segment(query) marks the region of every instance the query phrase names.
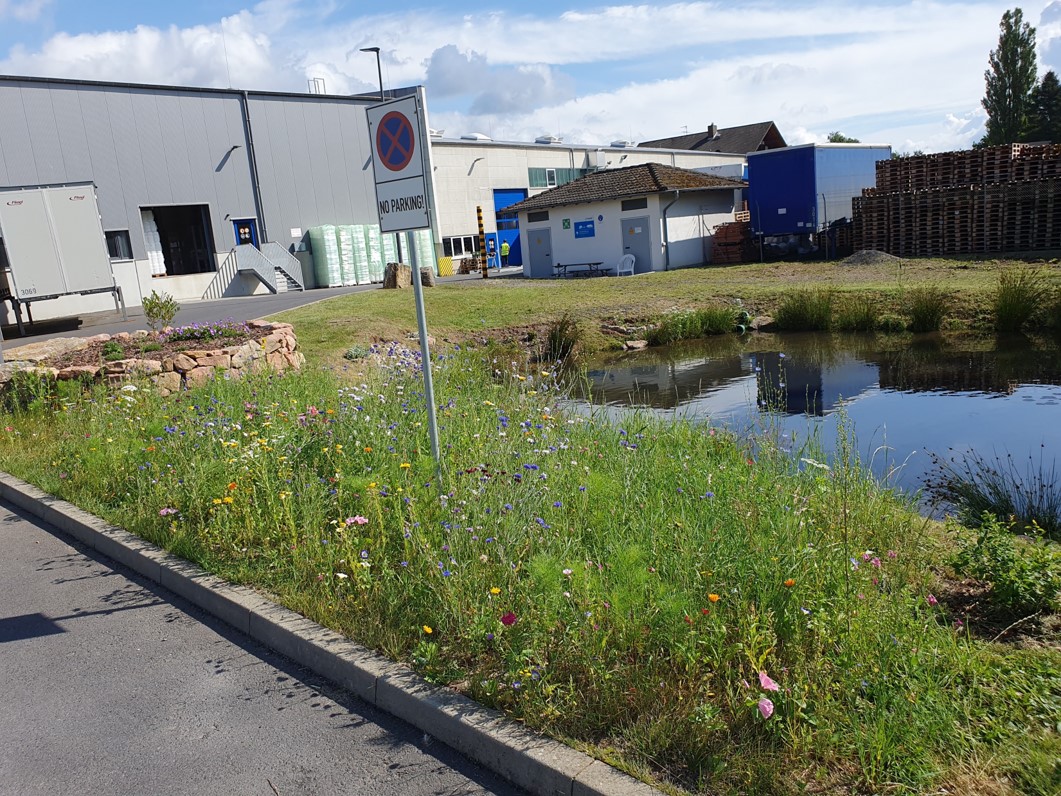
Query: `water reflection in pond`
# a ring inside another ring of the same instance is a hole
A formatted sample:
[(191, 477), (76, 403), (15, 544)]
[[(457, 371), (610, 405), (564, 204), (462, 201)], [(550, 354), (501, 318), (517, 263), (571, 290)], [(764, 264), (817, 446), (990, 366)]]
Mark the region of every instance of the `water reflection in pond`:
[(939, 336), (923, 336), (913, 340), (857, 335), (789, 334), (779, 335), (727, 336), (664, 348), (621, 354), (587, 364), (587, 380), (571, 378), (571, 394), (585, 403), (591, 392), (593, 403), (621, 418), (634, 407), (665, 417), (704, 420), (745, 433), (773, 426), (798, 445), (815, 434), (828, 454), (835, 444), (837, 409), (842, 403), (854, 427), (860, 454), (880, 476), (901, 465), (890, 480), (905, 490), (916, 491), (933, 468), (928, 452), (975, 451), (989, 457), (994, 453), (1052, 461), (1061, 449), (1061, 354), (1057, 345), (1018, 338), (948, 344)]

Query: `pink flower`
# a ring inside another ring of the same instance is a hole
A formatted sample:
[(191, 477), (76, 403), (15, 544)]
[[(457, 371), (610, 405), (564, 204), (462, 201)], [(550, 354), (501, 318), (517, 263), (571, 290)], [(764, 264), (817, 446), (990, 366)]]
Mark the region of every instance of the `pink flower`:
[(926, 598), (930, 606), (937, 606), (938, 602), (937, 598), (933, 594), (929, 593)]
[(879, 568), (883, 565), (879, 557), (875, 557), (871, 560), (870, 564), (876, 568)]
[(769, 719), (772, 715), (774, 711), (774, 705), (770, 699), (763, 697), (759, 701), (757, 706), (760, 713), (764, 719)]
[(779, 691), (779, 685), (769, 677), (766, 672), (760, 671), (758, 674), (760, 685), (764, 690), (773, 691)]
[(514, 612), (509, 611), (502, 615), (500, 619), (501, 623), (506, 626), (510, 626), (514, 625), (517, 621), (517, 617)]
[(369, 521), (366, 517), (359, 515), (354, 516), (346, 518), (345, 523), (348, 526), (355, 525), (363, 525), (368, 523)]

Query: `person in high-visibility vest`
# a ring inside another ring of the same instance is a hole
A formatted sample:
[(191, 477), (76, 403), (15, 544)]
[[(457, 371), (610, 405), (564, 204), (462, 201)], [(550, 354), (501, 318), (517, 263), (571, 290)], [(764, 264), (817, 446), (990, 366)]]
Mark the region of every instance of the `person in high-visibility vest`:
[(508, 265), (508, 261), (510, 249), (510, 244), (506, 241), (501, 242), (500, 250), (501, 266), (503, 267)]

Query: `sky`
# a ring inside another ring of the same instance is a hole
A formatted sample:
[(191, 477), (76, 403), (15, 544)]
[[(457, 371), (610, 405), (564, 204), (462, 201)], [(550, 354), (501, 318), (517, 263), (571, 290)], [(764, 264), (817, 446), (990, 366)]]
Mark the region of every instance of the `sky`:
[[(903, 152), (965, 149), (983, 135), (984, 73), (1009, 1), (879, 0), (872, 2), (773, 0), (612, 5), (543, 0), (518, 8), (488, 0), (396, 0), (374, 4), (341, 0), (302, 0), (146, 2), (135, 0), (0, 0), (0, 74), (301, 92), (318, 77), (331, 95), (378, 92), (377, 59), (360, 48), (379, 46), (384, 87), (426, 85), (430, 125), (452, 138), (477, 131), (499, 140), (531, 141), (541, 135), (557, 135), (567, 143), (606, 144), (618, 140), (643, 140), (773, 120), (789, 144), (821, 142), (833, 131)], [(1024, 19), (1037, 28), (1039, 74), (1061, 70), (1061, 0), (1023, 3)]]

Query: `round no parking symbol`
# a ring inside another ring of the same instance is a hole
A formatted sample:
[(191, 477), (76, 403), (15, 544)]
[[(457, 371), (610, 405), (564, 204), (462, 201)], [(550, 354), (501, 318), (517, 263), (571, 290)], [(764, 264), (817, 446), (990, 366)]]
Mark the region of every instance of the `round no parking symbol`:
[(398, 172), (406, 168), (412, 159), (415, 147), (415, 138), (412, 122), (400, 111), (393, 111), (386, 114), (378, 123), (375, 140), (377, 154), (381, 164), (391, 171)]

